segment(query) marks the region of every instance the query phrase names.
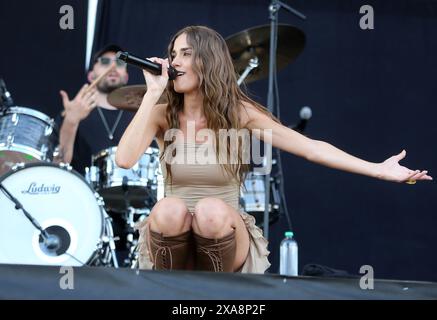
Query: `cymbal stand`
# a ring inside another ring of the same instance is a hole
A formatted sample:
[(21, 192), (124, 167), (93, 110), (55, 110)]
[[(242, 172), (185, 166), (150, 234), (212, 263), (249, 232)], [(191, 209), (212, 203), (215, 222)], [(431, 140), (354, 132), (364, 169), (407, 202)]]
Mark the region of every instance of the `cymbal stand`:
[(122, 189), (124, 192), (125, 209), (125, 213), (124, 217), (126, 228), (127, 226), (126, 245), (129, 253), (127, 258), (125, 260), (125, 264), (130, 264), (131, 260), (132, 248), (135, 247), (134, 242), (134, 222), (135, 208), (130, 205), (129, 194), (128, 178), (124, 175), (122, 185)]
[(131, 268), (135, 268), (138, 259), (136, 250), (138, 242), (134, 237), (135, 231), (134, 227), (136, 222), (135, 219), (135, 215), (140, 215), (140, 220), (142, 215), (143, 216), (150, 214), (150, 209), (146, 208), (140, 209), (135, 208), (130, 205), (129, 196), (129, 188), (127, 184), (127, 177), (123, 177), (123, 184), (124, 198), (126, 211), (124, 216), (125, 224), (127, 229), (126, 242), (126, 246), (128, 250), (128, 255), (125, 261), (125, 265)]
[(104, 210), (105, 216), (105, 220), (107, 237), (103, 241), (109, 243), (109, 248), (114, 268), (119, 268), (117, 256), (115, 251), (116, 249), (115, 241), (116, 239), (114, 236), (113, 231), (111, 225), (111, 219), (108, 214)]
[[(135, 231), (134, 227), (136, 223), (142, 221), (142, 219), (150, 214), (150, 209), (137, 209), (129, 206), (127, 214), (125, 217), (127, 229), (127, 238), (126, 236), (127, 242), (128, 256), (125, 261), (125, 265), (130, 268), (134, 269), (137, 261), (138, 261), (138, 251), (137, 253), (138, 240), (134, 238)], [(135, 219), (135, 215), (139, 215), (136, 221)]]
[(238, 86), (240, 86), (243, 81), (244, 81), (251, 71), (259, 66), (259, 61), (258, 57), (254, 56), (256, 57), (251, 58), (249, 61), (248, 65), (242, 74), (239, 78), (237, 82)]
[[(268, 93), (267, 102), (268, 110), (273, 113), (277, 108), (277, 116), (279, 119), (279, 93), (277, 84), (276, 69), (277, 37), (278, 39), (278, 20), (279, 10), (283, 8), (296, 15), (305, 21), (306, 16), (282, 2), (278, 0), (272, 0), (269, 6), (270, 31), (269, 76)], [(269, 214), (270, 192), (265, 192), (264, 224), (263, 222), (264, 230), (264, 236), (268, 241), (269, 229)], [(282, 177), (282, 167), (279, 150), (276, 150), (278, 159), (278, 175)], [(270, 190), (270, 172), (265, 175), (265, 190)], [(287, 206), (284, 202), (284, 209), (286, 210)], [(275, 95), (277, 100), (275, 105)], [(283, 196), (283, 201), (286, 199)], [(266, 160), (270, 162), (270, 159)], [(291, 229), (291, 222), (290, 227)]]

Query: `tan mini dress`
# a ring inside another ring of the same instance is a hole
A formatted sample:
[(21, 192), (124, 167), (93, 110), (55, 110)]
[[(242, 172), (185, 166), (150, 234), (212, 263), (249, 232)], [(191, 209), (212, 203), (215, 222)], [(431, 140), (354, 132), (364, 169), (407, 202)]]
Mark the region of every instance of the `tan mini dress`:
[[(205, 161), (205, 157), (197, 157), (203, 155), (214, 149), (208, 148), (208, 144), (204, 143), (179, 143), (175, 146), (177, 155), (176, 162), (171, 164), (172, 176), (172, 183), (164, 185), (164, 197), (176, 197), (184, 200), (189, 210), (193, 213), (195, 205), (200, 199), (210, 197), (221, 199), (238, 211), (247, 228), (250, 240), (249, 250), (247, 258), (240, 271), (244, 273), (264, 273), (270, 266), (268, 259), (269, 252), (267, 248), (268, 244), (267, 240), (263, 237), (262, 231), (255, 223), (255, 218), (251, 215), (243, 211), (239, 204), (240, 194), (240, 187), (234, 178), (230, 178), (222, 168), (216, 161)], [(153, 264), (150, 258), (147, 245), (149, 235), (147, 218), (135, 225), (140, 234), (138, 243), (139, 265), (140, 269), (153, 269)], [(165, 182), (166, 176), (166, 167), (164, 161), (161, 161), (161, 166)], [(198, 159), (204, 159), (199, 162)]]

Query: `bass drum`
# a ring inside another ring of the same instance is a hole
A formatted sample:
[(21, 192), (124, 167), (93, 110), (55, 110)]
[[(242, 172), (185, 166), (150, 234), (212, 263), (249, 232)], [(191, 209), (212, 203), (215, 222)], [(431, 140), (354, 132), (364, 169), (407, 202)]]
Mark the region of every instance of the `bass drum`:
[(103, 240), (112, 234), (111, 224), (107, 223), (106, 214), (103, 209), (103, 202), (80, 175), (69, 167), (48, 163), (19, 164), (0, 179), (0, 183), (6, 188), (8, 192), (20, 202), (25, 210), (50, 234), (58, 239), (56, 247), (48, 246), (32, 223), (27, 219), (22, 210), (16, 210), (15, 205), (3, 190), (0, 195), (0, 263), (9, 264), (54, 265), (80, 266), (85, 264), (92, 265), (110, 264), (110, 252)]

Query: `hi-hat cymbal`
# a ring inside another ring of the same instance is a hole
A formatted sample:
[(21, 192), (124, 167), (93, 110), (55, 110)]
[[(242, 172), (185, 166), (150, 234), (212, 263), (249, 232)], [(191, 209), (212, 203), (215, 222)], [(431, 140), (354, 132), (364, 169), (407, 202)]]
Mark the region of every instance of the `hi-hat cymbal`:
[[(121, 87), (111, 92), (108, 96), (108, 102), (113, 106), (119, 109), (136, 112), (141, 104), (143, 97), (147, 91), (146, 85), (133, 85)], [(163, 94), (158, 101), (157, 104), (166, 103), (165, 93)]]
[[(241, 75), (249, 64), (250, 59), (257, 57), (259, 62), (259, 66), (250, 72), (245, 81), (247, 83), (267, 77), (269, 72), (270, 40), (270, 25), (263, 25), (244, 30), (225, 39), (230, 51), (236, 71)], [(305, 34), (297, 28), (287, 24), (278, 24), (277, 51), (277, 59), (276, 64), (278, 70), (295, 61), (298, 56), (302, 52), (305, 45)]]

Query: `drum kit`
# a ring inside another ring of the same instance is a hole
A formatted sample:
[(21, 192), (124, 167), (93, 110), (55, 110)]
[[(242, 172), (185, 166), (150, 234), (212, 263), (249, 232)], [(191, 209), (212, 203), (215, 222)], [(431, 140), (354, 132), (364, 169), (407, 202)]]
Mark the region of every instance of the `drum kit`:
[[(136, 246), (138, 238), (133, 227), (137, 221), (146, 218), (154, 204), (164, 196), (164, 186), (159, 160), (159, 149), (149, 147), (132, 169), (120, 169), (115, 162), (116, 146), (106, 149), (92, 156), (91, 162), (83, 177), (69, 165), (57, 162), (58, 129), (53, 119), (42, 113), (31, 108), (15, 106), (3, 84), (0, 93), (0, 191), (0, 263), (19, 264), (88, 266), (119, 266), (112, 219), (108, 212), (120, 214), (125, 222), (128, 254), (122, 265), (133, 268), (137, 266)], [(237, 71), (241, 75), (239, 82), (250, 82), (266, 77), (269, 58), (269, 26), (262, 26), (243, 31), (226, 39)], [(250, 171), (241, 190), (240, 204), (243, 210), (254, 215), (259, 223), (265, 208), (264, 200), (266, 191), (262, 176)], [(301, 31), (289, 25), (279, 25), (278, 55), (278, 67), (282, 68), (294, 61), (303, 49), (305, 38)], [(108, 101), (117, 108), (134, 112), (138, 109), (142, 98), (147, 89), (143, 84), (119, 88), (108, 95)], [(274, 182), (269, 189), (273, 200), (269, 205), (272, 221), (277, 217), (280, 205), (280, 198)]]

